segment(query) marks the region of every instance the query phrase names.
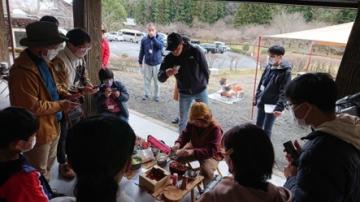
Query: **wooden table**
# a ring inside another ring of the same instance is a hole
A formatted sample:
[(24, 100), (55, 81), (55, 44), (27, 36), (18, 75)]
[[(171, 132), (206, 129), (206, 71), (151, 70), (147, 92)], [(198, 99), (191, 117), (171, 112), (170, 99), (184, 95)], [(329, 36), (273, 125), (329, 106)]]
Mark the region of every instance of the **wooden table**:
[[(189, 192), (191, 192), (191, 202), (195, 202), (195, 191), (194, 189), (202, 183), (204, 179), (204, 177), (199, 175), (195, 179), (191, 180), (189, 179), (187, 186), (185, 190), (179, 189), (178, 189), (180, 196), (181, 194), (181, 199), (184, 199)], [(164, 192), (168, 189), (173, 189), (174, 187), (172, 184), (170, 178), (169, 181), (162, 187), (156, 191), (152, 193), (144, 188), (141, 187), (141, 190), (147, 190), (145, 191), (155, 199), (153, 200), (162, 201), (163, 201), (163, 196)], [(139, 177), (144, 170), (153, 167), (156, 163), (154, 165), (154, 162), (149, 162), (151, 163), (143, 164), (141, 169), (134, 171), (132, 171), (127, 177), (129, 181), (133, 181), (134, 183), (138, 185), (139, 181)], [(168, 170), (168, 164), (164, 169)]]
[[(194, 189), (203, 182), (204, 178), (203, 176), (198, 176), (193, 180), (189, 181), (185, 190), (183, 190), (179, 188), (176, 188), (179, 190), (181, 197), (181, 199), (185, 199), (184, 198), (189, 192), (191, 192), (191, 202), (195, 202), (195, 191)], [(174, 188), (170, 180), (167, 184), (152, 194), (153, 197), (159, 200), (162, 200), (163, 198), (163, 194), (168, 190), (166, 189), (170, 189)]]

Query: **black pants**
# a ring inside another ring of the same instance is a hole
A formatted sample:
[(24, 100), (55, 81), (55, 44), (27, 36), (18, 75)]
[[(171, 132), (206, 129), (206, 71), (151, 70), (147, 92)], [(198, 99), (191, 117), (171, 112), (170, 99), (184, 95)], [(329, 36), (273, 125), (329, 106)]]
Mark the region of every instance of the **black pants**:
[(66, 163), (66, 153), (65, 149), (66, 139), (68, 131), (68, 123), (65, 119), (64, 117), (63, 117), (60, 122), (60, 130), (61, 128), (60, 136), (57, 149), (57, 159), (60, 165)]

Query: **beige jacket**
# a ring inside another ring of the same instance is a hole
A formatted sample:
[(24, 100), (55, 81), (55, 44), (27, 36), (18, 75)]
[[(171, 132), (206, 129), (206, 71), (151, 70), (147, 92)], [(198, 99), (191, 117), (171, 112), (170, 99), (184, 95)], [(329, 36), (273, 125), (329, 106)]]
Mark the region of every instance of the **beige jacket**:
[[(52, 65), (57, 75), (57, 87), (59, 91), (60, 96), (63, 97), (69, 95), (70, 95), (68, 91), (71, 85), (79, 86), (85, 86), (89, 84), (90, 84), (90, 78), (89, 80), (85, 61), (83, 58), (79, 58), (74, 55), (69, 48), (65, 47), (64, 49), (59, 52), (56, 58), (52, 60)], [(85, 67), (83, 73), (77, 72), (77, 67), (81, 65)], [(79, 74), (80, 80), (74, 83), (75, 78), (77, 74)]]

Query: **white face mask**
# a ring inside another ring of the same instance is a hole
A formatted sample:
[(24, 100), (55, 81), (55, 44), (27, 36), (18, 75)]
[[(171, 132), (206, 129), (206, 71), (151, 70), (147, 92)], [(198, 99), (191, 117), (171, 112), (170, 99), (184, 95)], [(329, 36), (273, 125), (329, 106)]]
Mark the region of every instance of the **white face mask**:
[(311, 106), (309, 106), (309, 107), (304, 116), (305, 117), (299, 118), (298, 119), (295, 115), (294, 111), (297, 110), (300, 105), (299, 105), (294, 108), (295, 109), (290, 110), (293, 118), (294, 124), (298, 126), (296, 127), (302, 128), (304, 129), (309, 127), (305, 120), (308, 116), (311, 110)]
[(270, 65), (274, 65), (275, 63), (275, 58), (269, 57), (268, 62)]
[(52, 60), (58, 55), (59, 49), (49, 49), (47, 52), (47, 54), (43, 56), (45, 60), (50, 61)]
[(21, 151), (24, 153), (33, 149), (36, 143), (36, 137), (35, 135), (33, 139), (32, 137), (31, 143), (29, 143), (30, 139), (23, 144), (22, 147)]
[(105, 85), (108, 87), (111, 87), (113, 84), (113, 79), (108, 79), (110, 80), (105, 81)]

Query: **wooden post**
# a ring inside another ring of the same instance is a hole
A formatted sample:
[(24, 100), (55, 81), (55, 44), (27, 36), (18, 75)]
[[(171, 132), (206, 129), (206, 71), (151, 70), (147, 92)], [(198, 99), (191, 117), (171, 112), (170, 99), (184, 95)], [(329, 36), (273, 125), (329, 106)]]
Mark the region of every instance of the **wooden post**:
[(347, 43), (345, 50), (338, 72), (336, 79), (336, 83), (338, 87), (338, 98), (339, 98), (356, 93), (360, 91), (360, 53), (359, 49), (360, 45), (360, 7), (359, 9), (354, 24)]
[(3, 4), (6, 1), (0, 0), (0, 40), (0, 62), (7, 62), (9, 65), (9, 55), (8, 46), (9, 48), (8, 41), (8, 33), (9, 33), (5, 23), (4, 9)]
[[(92, 48), (89, 52), (86, 58), (87, 65), (89, 77), (93, 84), (99, 83), (98, 78), (98, 72), (101, 66), (101, 5), (101, 0), (73, 0), (74, 25), (76, 27), (80, 27), (86, 30), (89, 34), (91, 38), (91, 42)], [(90, 115), (95, 114), (96, 111), (94, 102), (92, 96), (88, 96), (86, 100), (86, 108), (85, 110), (89, 116)]]

